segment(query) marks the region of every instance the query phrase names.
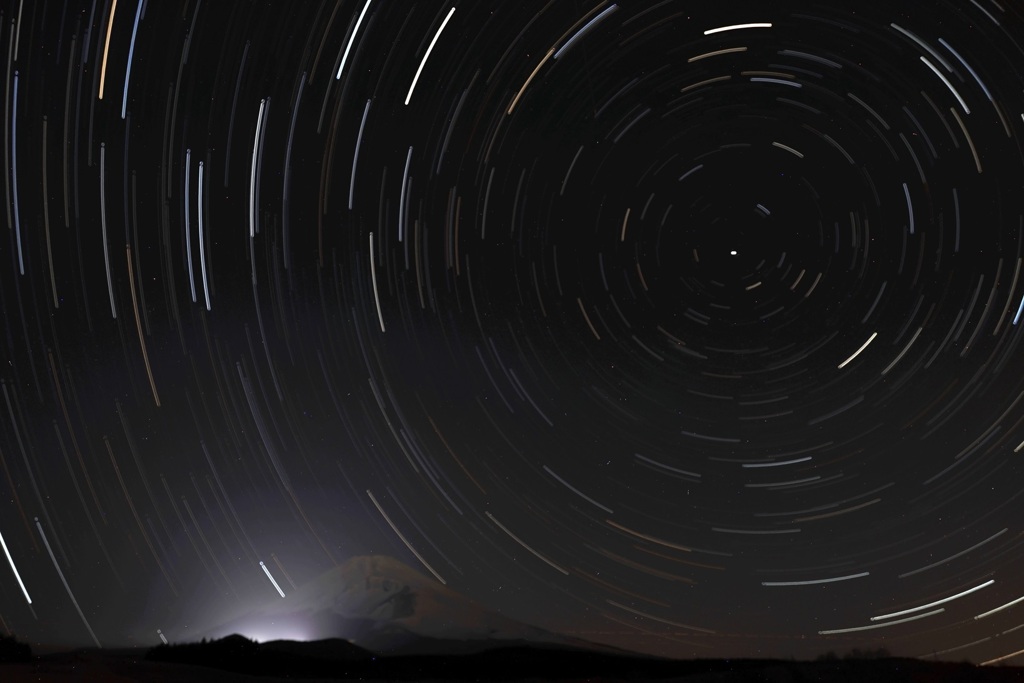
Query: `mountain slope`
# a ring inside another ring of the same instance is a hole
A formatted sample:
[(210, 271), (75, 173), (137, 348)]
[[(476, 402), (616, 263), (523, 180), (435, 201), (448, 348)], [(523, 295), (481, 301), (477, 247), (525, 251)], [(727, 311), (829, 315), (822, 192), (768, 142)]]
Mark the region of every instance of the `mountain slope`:
[(479, 651), (496, 642), (545, 643), (588, 649), (608, 649), (585, 641), (561, 636), (506, 617), (465, 597), (392, 557), (379, 555), (354, 557), (287, 595), (207, 632), (213, 638), (237, 631), (261, 640), (284, 638), (307, 640), (329, 638), (345, 638), (371, 650), (393, 652)]

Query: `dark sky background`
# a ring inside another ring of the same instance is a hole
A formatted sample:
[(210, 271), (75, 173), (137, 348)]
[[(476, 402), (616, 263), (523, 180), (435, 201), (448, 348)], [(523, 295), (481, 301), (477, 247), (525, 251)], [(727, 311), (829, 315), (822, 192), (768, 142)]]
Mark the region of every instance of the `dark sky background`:
[(1012, 0), (849, 2), (502, 2), (358, 0), (219, 2), (6, 0), (0, 12), (3, 101), (0, 472), (0, 628), (38, 644), (153, 644), (277, 596), (267, 572), (288, 592), (357, 554), (390, 554), (495, 610), (536, 626), (647, 652), (685, 657), (785, 656), (884, 647), (896, 654), (987, 661), (1024, 651), (1024, 182), (1024, 11)]

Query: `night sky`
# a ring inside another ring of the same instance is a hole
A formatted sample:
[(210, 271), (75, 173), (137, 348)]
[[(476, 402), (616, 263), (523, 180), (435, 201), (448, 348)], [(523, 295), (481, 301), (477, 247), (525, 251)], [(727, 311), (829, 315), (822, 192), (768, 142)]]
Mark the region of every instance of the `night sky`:
[(1024, 653), (1024, 65), (1024, 11), (1017, 0), (694, 2), (312, 0), (308, 2), (5, 1), (0, 12), (3, 105), (0, 381), (0, 630), (38, 645), (149, 645), (188, 638), (198, 628), (289, 592), (356, 555), (388, 554), (500, 613), (546, 629), (645, 652), (681, 657), (802, 656), (859, 648), (982, 662)]

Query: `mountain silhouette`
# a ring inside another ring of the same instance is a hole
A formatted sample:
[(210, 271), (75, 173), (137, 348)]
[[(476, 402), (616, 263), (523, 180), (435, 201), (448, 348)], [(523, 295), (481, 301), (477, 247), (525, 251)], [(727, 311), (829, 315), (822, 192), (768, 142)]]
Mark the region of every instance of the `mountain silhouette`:
[(508, 618), (456, 592), (393, 557), (381, 555), (355, 556), (281, 598), (206, 631), (209, 637), (219, 637), (232, 633), (241, 633), (259, 640), (287, 639), (306, 640), (341, 638), (376, 652), (418, 654), (459, 651), (463, 653), (480, 651), (493, 646), (495, 642), (549, 644), (577, 648), (611, 650), (603, 646), (564, 636)]

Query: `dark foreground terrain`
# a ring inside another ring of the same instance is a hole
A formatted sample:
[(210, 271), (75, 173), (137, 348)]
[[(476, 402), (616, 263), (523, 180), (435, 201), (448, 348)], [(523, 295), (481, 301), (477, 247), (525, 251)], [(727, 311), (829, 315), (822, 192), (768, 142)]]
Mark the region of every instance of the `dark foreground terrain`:
[(217, 641), (157, 647), (147, 650), (87, 650), (33, 657), (31, 662), (0, 665), (0, 681), (14, 683), (24, 681), (107, 681), (200, 682), (221, 683), (348, 680), (375, 681), (655, 681), (695, 683), (803, 683), (887, 683), (1024, 682), (1024, 667), (976, 667), (971, 665), (896, 658), (802, 662), (770, 660), (700, 660), (678, 661), (529, 646), (502, 646), (473, 654), (381, 656), (340, 639), (310, 642), (276, 641), (260, 644), (239, 636), (230, 636)]

